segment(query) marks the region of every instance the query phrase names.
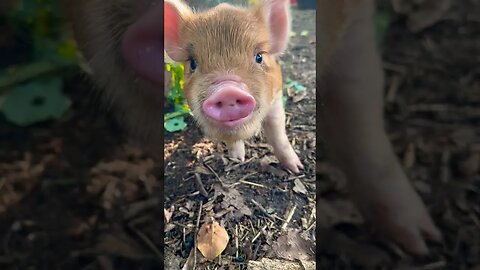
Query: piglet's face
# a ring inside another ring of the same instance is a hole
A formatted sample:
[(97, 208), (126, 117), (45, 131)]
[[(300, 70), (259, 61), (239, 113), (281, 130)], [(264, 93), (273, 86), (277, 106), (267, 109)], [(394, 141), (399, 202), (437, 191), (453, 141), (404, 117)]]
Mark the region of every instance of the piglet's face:
[(208, 136), (227, 141), (234, 141), (250, 137), (258, 130), (272, 103), (281, 94), (281, 71), (276, 59), (277, 54), (281, 53), (287, 45), (289, 29), (289, 9), (287, 0), (271, 0), (262, 2), (254, 8), (244, 9), (223, 4), (204, 12), (196, 14), (181, 1), (166, 1), (164, 6), (165, 40), (165, 49), (172, 59), (185, 64), (185, 92), (187, 100), (195, 118)]

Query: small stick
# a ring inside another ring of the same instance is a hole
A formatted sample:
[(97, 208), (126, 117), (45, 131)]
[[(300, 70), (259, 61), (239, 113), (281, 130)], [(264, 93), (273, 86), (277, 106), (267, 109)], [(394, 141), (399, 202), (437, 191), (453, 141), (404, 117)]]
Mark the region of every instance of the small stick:
[(314, 226), (316, 223), (317, 222), (313, 222), (306, 230), (306, 232), (310, 231)]
[(208, 164), (204, 164), (215, 176), (222, 185), (223, 185), (223, 182), (218, 175)]
[(194, 238), (194, 262), (192, 270), (196, 268), (197, 246), (197, 234), (199, 230), (199, 228), (201, 216), (203, 204), (203, 201), (200, 201), (200, 203), (197, 220), (196, 224), (196, 228)]
[(281, 229), (284, 230), (285, 230), (288, 224), (291, 220), (295, 211), (297, 206), (295, 204), (288, 214), (286, 218), (286, 219), (282, 225)]
[(205, 189), (203, 183), (202, 183), (200, 175), (197, 173), (195, 173), (195, 178), (197, 185), (198, 190), (199, 188), (200, 195), (201, 193), (204, 197), (208, 197), (208, 193)]
[[(258, 187), (265, 188), (265, 186), (261, 184), (256, 183), (247, 181), (245, 180), (241, 180), (238, 182), (245, 184)], [(256, 174), (255, 172), (254, 174)]]
[(393, 76), (393, 78), (389, 88), (387, 92), (386, 99), (387, 103), (391, 103), (394, 102), (397, 96), (397, 93), (404, 79), (403, 73), (401, 76), (397, 75)]
[(143, 233), (139, 230), (132, 226), (129, 226), (132, 231), (148, 246), (159, 259), (163, 259), (163, 257), (162, 253), (148, 237)]
[(281, 220), (283, 220), (275, 215), (273, 215), (269, 214), (263, 206), (257, 202), (255, 200), (251, 199), (252, 203), (254, 203), (259, 209), (262, 212), (266, 215), (271, 218), (272, 218)]
[(252, 242), (252, 243), (256, 241), (256, 240), (262, 233), (267, 227), (269, 225), (263, 225), (265, 226), (261, 228), (263, 229), (259, 230), (259, 231), (254, 237), (251, 242)]
[(236, 224), (235, 229), (235, 238), (236, 254), (236, 258), (238, 258), (239, 254), (239, 247), (238, 240), (239, 236), (238, 231), (238, 224)]

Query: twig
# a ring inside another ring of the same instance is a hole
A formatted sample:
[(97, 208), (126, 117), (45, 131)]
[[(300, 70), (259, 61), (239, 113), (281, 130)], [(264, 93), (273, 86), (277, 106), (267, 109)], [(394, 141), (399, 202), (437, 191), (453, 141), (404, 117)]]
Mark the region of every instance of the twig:
[(404, 80), (405, 76), (403, 74), (401, 75), (397, 75), (393, 76), (392, 82), (387, 92), (386, 98), (386, 102), (389, 103), (391, 103), (395, 101), (397, 94), (398, 91), (401, 85)]
[(223, 185), (223, 182), (218, 175), (213, 169), (214, 168), (211, 168), (208, 164), (204, 164), (215, 176), (222, 185)]
[(239, 236), (238, 231), (238, 224), (236, 224), (235, 227), (235, 238), (236, 254), (236, 258), (240, 257), (239, 256), (239, 246), (238, 239), (239, 238), (238, 234)]
[[(238, 182), (245, 184), (258, 187), (265, 188), (265, 186), (261, 184), (256, 183), (247, 181), (245, 180), (241, 180)], [(257, 173), (252, 173), (255, 174)]]
[(197, 184), (197, 188), (199, 189), (200, 195), (201, 193), (204, 197), (208, 197), (208, 193), (205, 188), (201, 180), (201, 178), (199, 174), (197, 173), (195, 173), (195, 180)]
[(385, 62), (384, 60), (383, 64), (383, 68), (387, 70), (393, 71), (402, 74), (406, 74), (407, 70), (408, 69), (404, 67), (406, 66), (396, 64), (389, 62)]
[(200, 203), (197, 220), (196, 224), (196, 228), (194, 238), (194, 261), (193, 268), (191, 269), (195, 269), (196, 267), (197, 248), (197, 236), (199, 229), (201, 216), (203, 204), (203, 201), (200, 201)]
[(309, 231), (315, 226), (316, 222), (313, 222), (306, 230), (307, 233)]
[(251, 242), (252, 242), (252, 243), (256, 241), (256, 240), (262, 233), (267, 227), (269, 225), (263, 225), (265, 226), (261, 228), (263, 229), (259, 230), (259, 231), (253, 238)]
[(154, 198), (149, 199), (133, 203), (124, 211), (123, 217), (125, 220), (129, 220), (133, 218), (139, 214), (141, 212), (147, 210), (151, 208), (157, 207), (160, 202), (160, 200), (159, 199), (154, 197)]
[(159, 259), (163, 261), (163, 255), (162, 253), (148, 237), (140, 231), (135, 228), (136, 227), (130, 226), (129, 226), (132, 231), (150, 248)]
[(291, 220), (295, 211), (297, 206), (295, 204), (292, 209), (290, 211), (286, 217), (285, 221), (284, 222), (281, 227), (282, 230), (285, 230), (288, 224)]
[(266, 210), (265, 208), (253, 199), (251, 199), (252, 203), (256, 205), (261, 211), (262, 212), (266, 215), (270, 217), (272, 217)]

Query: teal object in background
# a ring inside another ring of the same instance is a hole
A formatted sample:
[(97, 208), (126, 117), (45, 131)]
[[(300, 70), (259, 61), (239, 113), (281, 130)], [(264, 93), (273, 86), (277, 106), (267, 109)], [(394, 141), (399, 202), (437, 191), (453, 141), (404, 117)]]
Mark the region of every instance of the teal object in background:
[(63, 84), (61, 79), (57, 78), (48, 78), (50, 79), (39, 80), (18, 86), (14, 88), (1, 98), (0, 105), (0, 110), (10, 122), (20, 126), (27, 126), (42, 121), (61, 118), (69, 108), (71, 103), (67, 96), (64, 95), (62, 91)]

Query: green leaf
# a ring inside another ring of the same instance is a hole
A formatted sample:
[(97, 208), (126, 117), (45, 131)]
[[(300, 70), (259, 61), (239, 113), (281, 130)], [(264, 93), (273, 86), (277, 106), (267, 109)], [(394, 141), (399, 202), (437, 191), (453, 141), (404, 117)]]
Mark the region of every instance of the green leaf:
[(184, 117), (178, 117), (165, 121), (164, 125), (165, 129), (169, 132), (173, 132), (180, 131), (186, 128), (187, 125), (186, 124), (184, 121)]
[(49, 79), (38, 80), (22, 85), (15, 87), (4, 96), (3, 101), (0, 105), (0, 109), (9, 121), (20, 126), (27, 126), (39, 122), (47, 120), (60, 118), (68, 109), (70, 105), (70, 100), (62, 92), (62, 88), (63, 84), (61, 78), (47, 78)]
[(275, 213), (275, 209), (273, 208), (269, 208), (271, 207), (267, 208), (266, 207), (266, 212), (269, 214), (274, 214)]
[(38, 77), (46, 75), (52, 73), (56, 73), (66, 69), (70, 67), (77, 66), (70, 62), (66, 61), (62, 62), (48, 61), (42, 61), (38, 62), (34, 62), (29, 64), (16, 66), (10, 68), (3, 72), (0, 72), (0, 93), (5, 89)]

